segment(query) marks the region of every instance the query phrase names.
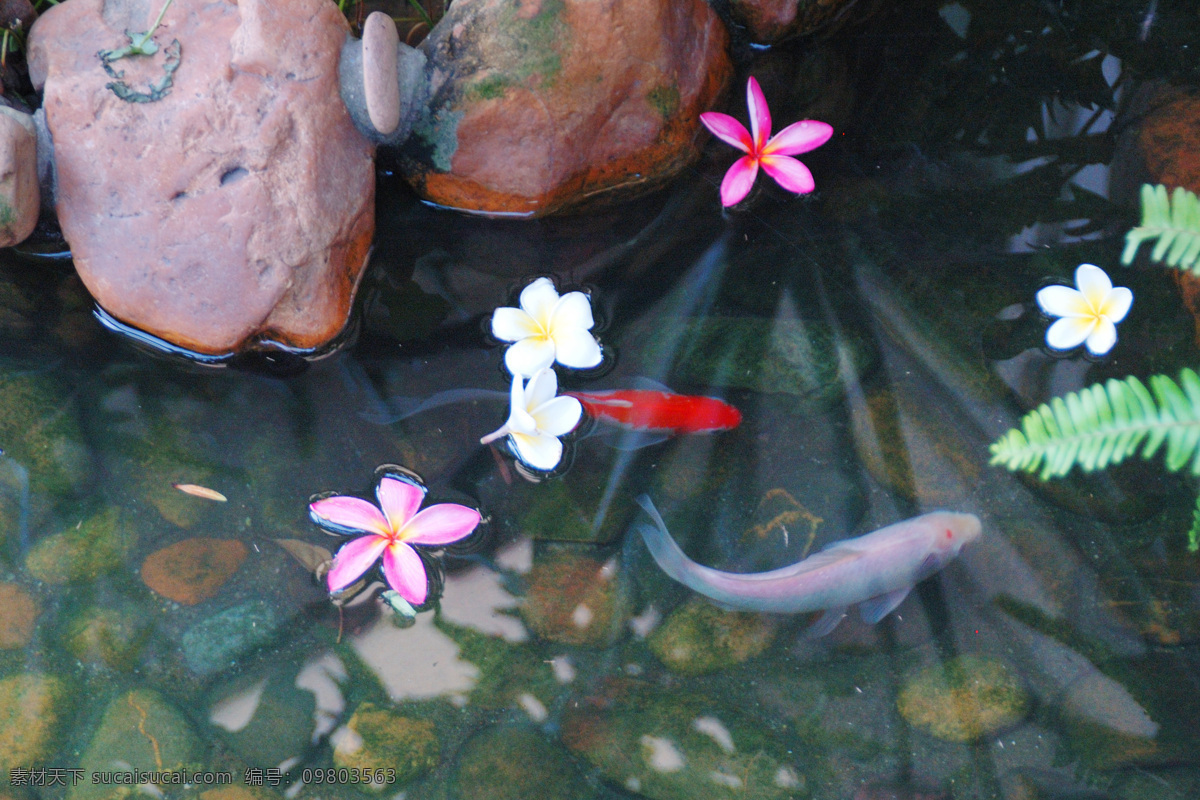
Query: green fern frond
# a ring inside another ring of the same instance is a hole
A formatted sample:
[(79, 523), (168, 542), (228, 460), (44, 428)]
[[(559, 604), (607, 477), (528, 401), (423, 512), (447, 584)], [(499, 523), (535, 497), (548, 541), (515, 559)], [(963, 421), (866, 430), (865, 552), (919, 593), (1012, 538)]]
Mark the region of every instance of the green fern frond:
[(1169, 266), (1200, 273), (1200, 197), (1181, 187), (1176, 187), (1169, 199), (1166, 186), (1144, 184), (1141, 189), (1142, 224), (1128, 232), (1121, 260), (1126, 265), (1131, 263), (1142, 242), (1158, 238), (1149, 257), (1153, 262), (1164, 262)]
[(1188, 552), (1193, 553), (1200, 551), (1200, 496), (1198, 496), (1195, 508), (1193, 512), (1193, 521), (1191, 527), (1188, 532)]
[(1165, 465), (1172, 473), (1190, 464), (1192, 475), (1200, 475), (1200, 377), (1192, 369), (1184, 369), (1178, 383), (1163, 374), (1149, 377), (1150, 390), (1137, 378), (1114, 379), (1054, 399), (1022, 417), (1021, 428), (1013, 428), (990, 446), (992, 465), (1001, 464), (1011, 470), (1040, 471), (1042, 480), (1067, 474), (1076, 465), (1089, 472), (1118, 463), (1140, 450), (1142, 458), (1150, 458), (1165, 444)]

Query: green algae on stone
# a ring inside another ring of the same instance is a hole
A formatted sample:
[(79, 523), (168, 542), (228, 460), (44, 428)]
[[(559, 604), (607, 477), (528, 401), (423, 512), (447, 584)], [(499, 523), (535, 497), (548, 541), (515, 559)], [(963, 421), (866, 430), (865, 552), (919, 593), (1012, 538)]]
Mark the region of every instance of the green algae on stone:
[(774, 619), (768, 615), (721, 610), (706, 600), (694, 598), (672, 611), (649, 638), (647, 643), (655, 656), (674, 673), (690, 676), (703, 675), (735, 666), (759, 655), (769, 647), (774, 638), (776, 627)]
[(69, 695), (65, 682), (55, 677), (38, 673), (22, 673), (0, 679), (0, 772), (5, 775), (15, 767), (30, 767), (46, 763), (58, 746), (57, 735), (67, 709)]
[[(205, 748), (182, 714), (157, 693), (145, 688), (118, 694), (108, 705), (78, 765), (89, 775), (102, 772), (137, 770), (176, 773), (195, 770), (200, 767)], [(67, 800), (116, 800), (137, 794), (141, 791), (135, 786), (94, 783), (89, 780), (68, 788)]]
[(204, 677), (230, 666), (238, 659), (251, 654), (274, 638), (285, 620), (271, 604), (261, 599), (254, 599), (226, 609), (193, 625), (183, 635), (181, 641), (183, 658), (187, 666), (199, 676)]
[(60, 532), (40, 539), (29, 552), (25, 561), (26, 568), (35, 579), (52, 584), (83, 583), (93, 581), (100, 576), (118, 569), (134, 543), (134, 535), (120, 525), (120, 510), (116, 507), (109, 507)]
[(28, 472), (29, 487), (35, 493), (44, 493), (55, 500), (77, 495), (92, 471), (91, 462), (75, 412), (75, 403), (48, 375), (27, 371), (10, 370), (0, 369), (0, 397), (5, 398), (0, 410), (0, 437), (6, 458), (11, 459)]
[(509, 642), (498, 636), (490, 636), (469, 627), (454, 624), (439, 616), (434, 619), (437, 629), (449, 637), (460, 649), (459, 658), (477, 666), (479, 676), (469, 695), (470, 706), (492, 710), (518, 707), (523, 695), (530, 695), (549, 708), (563, 689), (547, 660), (529, 645)]
[(581, 701), (569, 707), (562, 726), (562, 740), (567, 747), (597, 768), (605, 778), (651, 800), (734, 800), (751, 797), (761, 800), (792, 800), (810, 795), (806, 774), (773, 743), (771, 733), (760, 724), (718, 708), (697, 695), (647, 690), (618, 693), (616, 697)]
[(610, 646), (622, 637), (632, 613), (633, 597), (627, 571), (621, 569), (619, 553), (604, 558), (594, 546), (570, 543), (539, 543), (534, 549), (534, 563), (527, 577), (528, 586), (520, 611), (523, 621), (541, 638), (562, 644), (602, 648)]
[(1027, 691), (1015, 673), (998, 659), (964, 654), (942, 664), (932, 665), (916, 671), (907, 678), (896, 701), (901, 716), (910, 724), (939, 739), (954, 742), (975, 742), (1013, 725), (1024, 718), (1029, 708), (1030, 700)]
[(464, 744), (457, 757), (457, 763), (451, 780), (452, 796), (474, 800), (580, 800), (596, 795), (589, 788), (566, 752), (531, 727), (494, 726), (478, 733)]
[[(799, 320), (740, 317), (703, 317), (695, 318), (655, 318), (643, 320), (627, 329), (621, 338), (627, 351), (635, 354), (646, 368), (670, 365), (671, 380), (678, 383), (793, 395), (799, 399), (800, 412), (811, 412), (828, 406), (842, 398), (841, 364), (844, 359), (860, 373), (866, 371), (868, 356), (865, 347), (858, 340), (840, 339), (826, 324)], [(667, 337), (660, 331), (671, 331)]]
[(67, 624), (63, 639), (67, 651), (80, 661), (86, 663), (101, 664), (114, 669), (128, 669), (135, 661), (148, 636), (148, 625), (128, 610), (98, 606), (90, 606), (72, 617)]
[(373, 772), (377, 770), (394, 770), (395, 783), (366, 784), (377, 792), (392, 792), (436, 767), (439, 761), (440, 747), (433, 722), (410, 718), (367, 702), (360, 704), (343, 729), (337, 733), (333, 757), (335, 767)]
[[(259, 674), (243, 675), (216, 687), (208, 694), (206, 705), (210, 710), (210, 720), (221, 727), (219, 734), (233, 752), (250, 767), (268, 769), (295, 757), (301, 756), (310, 748), (316, 700), (313, 693), (296, 686), (297, 668), (288, 669), (273, 665), (266, 678)], [(250, 718), (237, 720), (241, 727), (230, 729), (220, 722), (220, 712), (229, 706), (239, 710), (248, 696), (257, 698)]]
[(646, 95), (647, 102), (666, 120), (671, 119), (678, 110), (680, 102), (680, 95), (677, 87), (673, 85), (663, 85), (651, 89)]

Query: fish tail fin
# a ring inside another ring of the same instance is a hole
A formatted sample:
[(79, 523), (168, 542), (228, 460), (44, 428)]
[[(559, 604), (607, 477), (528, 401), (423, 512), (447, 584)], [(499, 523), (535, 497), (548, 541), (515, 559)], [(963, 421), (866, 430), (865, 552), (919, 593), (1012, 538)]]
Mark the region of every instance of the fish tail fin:
[(640, 524), (636, 526), (659, 567), (672, 578), (687, 585), (691, 584), (689, 568), (695, 566), (670, 535), (661, 516), (648, 496), (642, 495), (637, 498), (637, 502), (653, 521), (654, 525)]

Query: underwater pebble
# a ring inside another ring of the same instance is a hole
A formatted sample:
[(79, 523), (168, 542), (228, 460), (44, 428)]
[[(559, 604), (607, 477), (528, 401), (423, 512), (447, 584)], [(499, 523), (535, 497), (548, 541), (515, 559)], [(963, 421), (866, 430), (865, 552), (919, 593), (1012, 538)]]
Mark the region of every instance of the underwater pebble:
[(585, 545), (540, 543), (535, 549), (533, 566), (527, 578), (528, 588), (520, 609), (521, 617), (533, 632), (544, 639), (564, 644), (602, 648), (610, 646), (623, 636), (632, 612), (631, 590), (617, 554), (603, 559), (596, 548)]
[(296, 686), (297, 669), (274, 666), (266, 676), (257, 674), (242, 676), (214, 688), (207, 696), (208, 718), (230, 749), (251, 766), (265, 769), (274, 767), (287, 760), (304, 756), (313, 741), (316, 705), (314, 694)]
[(18, 585), (13, 583), (0, 583), (0, 645), (0, 649), (18, 649), (28, 644), (32, 638), (37, 618), (42, 611), (37, 601)]
[(50, 535), (38, 541), (29, 552), (25, 561), (26, 568), (35, 579), (52, 584), (83, 583), (92, 581), (101, 575), (113, 571), (122, 565), (125, 556), (134, 545), (134, 536), (119, 524), (120, 512), (117, 507), (110, 507), (59, 533)]
[(111, 668), (122, 669), (130, 667), (136, 658), (146, 638), (146, 623), (142, 617), (124, 608), (91, 606), (72, 616), (64, 634), (64, 643), (68, 652), (83, 663), (102, 664)]
[(935, 664), (916, 671), (907, 677), (897, 699), (897, 707), (902, 717), (910, 724), (939, 739), (954, 742), (973, 742), (994, 734), (1020, 721), (1027, 713), (1030, 702), (1028, 693), (1017, 675), (1000, 660), (964, 654), (942, 664)]
[(450, 784), (453, 788), (450, 796), (480, 800), (580, 800), (596, 795), (589, 788), (566, 752), (532, 727), (493, 726), (478, 733), (465, 743), (459, 752)]
[(28, 767), (44, 762), (60, 746), (56, 735), (68, 710), (69, 694), (65, 683), (58, 678), (38, 673), (21, 673), (0, 679), (0, 768), (5, 774), (14, 767)]
[[(196, 735), (183, 715), (156, 692), (143, 688), (119, 694), (110, 701), (78, 764), (89, 775), (99, 771), (134, 770), (169, 772), (199, 769), (206, 747)], [(67, 800), (115, 800), (128, 796), (129, 787), (84, 781), (67, 789)]]
[(379, 792), (392, 792), (437, 766), (439, 762), (440, 745), (433, 723), (425, 720), (414, 719), (364, 702), (356, 710), (344, 727), (334, 732), (331, 739), (334, 743), (333, 760), (336, 767), (373, 771), (379, 769), (394, 769), (396, 780), (390, 784), (370, 784), (369, 788)]
[(193, 538), (178, 542), (156, 551), (146, 558), (141, 569), (142, 580), (149, 588), (161, 596), (184, 605), (194, 605), (215, 595), (237, 570), (248, 554), (248, 547), (239, 540)]
[(382, 134), (391, 134), (400, 123), (401, 102), (399, 80), (397, 71), (399, 35), (395, 23), (389, 15), (376, 11), (368, 15), (363, 25), (362, 36), (362, 59), (365, 101), (371, 124)]
[(247, 656), (274, 638), (285, 619), (272, 605), (262, 600), (252, 600), (224, 610), (193, 625), (181, 637), (182, 658), (193, 672), (202, 677), (229, 667), (239, 658)]
[(774, 639), (777, 623), (770, 615), (721, 610), (706, 600), (693, 598), (670, 613), (659, 627), (649, 635), (648, 644), (655, 656), (674, 673), (691, 676), (706, 674), (735, 666), (759, 655), (767, 649)]

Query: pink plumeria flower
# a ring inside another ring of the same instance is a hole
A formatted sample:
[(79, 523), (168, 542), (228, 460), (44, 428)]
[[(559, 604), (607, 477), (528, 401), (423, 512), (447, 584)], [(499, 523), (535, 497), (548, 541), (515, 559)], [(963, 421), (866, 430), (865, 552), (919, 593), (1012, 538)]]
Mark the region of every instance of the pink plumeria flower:
[(771, 138), (771, 117), (765, 98), (755, 78), (750, 76), (747, 87), (747, 101), (751, 128), (750, 132), (732, 116), (716, 112), (707, 112), (700, 115), (700, 120), (715, 136), (746, 153), (731, 166), (724, 177), (720, 191), (722, 206), (730, 207), (746, 197), (755, 182), (760, 165), (784, 189), (800, 194), (811, 192), (815, 187), (814, 177), (806, 166), (791, 156), (813, 150), (828, 141), (834, 131), (830, 125), (816, 120), (803, 120), (790, 125)]
[(1036, 299), (1039, 306), (1048, 316), (1062, 317), (1049, 327), (1046, 334), (1047, 345), (1054, 350), (1069, 350), (1083, 343), (1090, 353), (1097, 356), (1104, 355), (1115, 345), (1117, 338), (1116, 324), (1125, 319), (1133, 300), (1132, 291), (1125, 287), (1114, 287), (1104, 270), (1091, 264), (1081, 264), (1077, 269), (1075, 277), (1077, 289), (1059, 285), (1048, 286), (1037, 292)]
[(427, 490), (423, 486), (386, 474), (380, 481), (376, 491), (379, 506), (357, 497), (336, 495), (310, 503), (310, 516), (317, 524), (340, 533), (366, 534), (347, 543), (338, 551), (326, 578), (330, 593), (340, 592), (355, 582), (382, 557), (384, 575), (388, 584), (414, 607), (423, 604), (427, 597), (428, 579), (424, 564), (412, 545), (443, 546), (465, 539), (482, 520), (478, 510), (456, 504), (435, 504), (418, 512)]

